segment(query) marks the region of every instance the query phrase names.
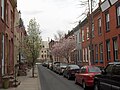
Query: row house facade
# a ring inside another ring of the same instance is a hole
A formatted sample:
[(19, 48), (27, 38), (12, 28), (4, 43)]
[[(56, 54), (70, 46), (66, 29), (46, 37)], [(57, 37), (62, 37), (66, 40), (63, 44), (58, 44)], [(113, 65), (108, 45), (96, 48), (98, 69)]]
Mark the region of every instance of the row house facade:
[(15, 10), (15, 16), (14, 29), (14, 66), (17, 65), (22, 62), (25, 62), (25, 57), (23, 53), (23, 45), (24, 39), (27, 34), (27, 33), (24, 26), (23, 21), (21, 18), (21, 12), (16, 9)]
[(14, 69), (14, 60), (13, 62), (14, 58), (13, 59), (14, 55), (14, 40), (13, 42), (14, 38), (14, 27), (13, 29), (14, 25), (14, 11), (17, 5), (17, 1), (15, 0), (0, 0), (1, 9), (0, 10), (0, 28), (1, 26), (0, 31), (0, 43), (1, 41), (0, 48), (1, 48), (0, 51), (1, 56), (0, 59), (0, 88), (2, 85), (2, 78), (3, 76), (8, 74), (12, 74)]
[[(120, 1), (118, 0), (104, 0), (97, 9), (92, 13), (93, 17), (93, 21), (91, 27), (92, 29), (89, 28), (90, 25), (89, 20), (88, 18), (87, 18), (80, 23), (79, 24), (81, 36), (82, 52), (82, 60), (81, 65), (87, 64), (91, 65), (103, 66), (103, 67), (107, 65), (110, 62), (116, 61), (120, 61), (120, 28), (119, 29), (120, 23)], [(90, 49), (90, 45), (92, 46)], [(90, 53), (91, 50), (91, 55)], [(91, 38), (90, 36), (91, 34)], [(91, 58), (92, 56), (92, 60)]]
[(88, 13), (87, 19), (86, 17), (83, 21), (80, 21), (78, 25), (64, 37), (67, 38), (73, 36), (74, 36), (76, 43), (76, 47), (72, 53), (71, 51), (71, 58), (70, 56), (71, 61), (75, 61), (73, 62), (80, 65), (80, 66), (85, 65), (94, 65), (102, 67), (105, 67), (109, 62), (120, 61), (120, 24), (120, 0), (104, 0), (102, 3), (101, 0), (100, 0), (99, 5), (99, 7), (93, 11), (92, 16), (92, 23), (91, 23), (89, 15), (90, 16)]
[(20, 16), (18, 15), (20, 15), (18, 11), (17, 10), (17, 0), (0, 0), (0, 6), (1, 4), (0, 13), (0, 87), (2, 87), (3, 81), (3, 79), (2, 78), (7, 75), (7, 76), (12, 75), (14, 74), (15, 66), (16, 63), (17, 65), (17, 59), (18, 61), (17, 55), (19, 51), (18, 52), (18, 47), (20, 47), (20, 43), (22, 42), (23, 38), (26, 34), (25, 28), (24, 27), (19, 25), (20, 21)]

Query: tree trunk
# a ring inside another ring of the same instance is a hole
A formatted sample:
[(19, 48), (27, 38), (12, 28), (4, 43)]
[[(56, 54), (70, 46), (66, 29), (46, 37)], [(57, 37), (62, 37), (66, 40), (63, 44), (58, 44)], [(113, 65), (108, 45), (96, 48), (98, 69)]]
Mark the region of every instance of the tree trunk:
[(34, 77), (34, 64), (32, 67), (32, 77)]
[(33, 57), (32, 69), (32, 77), (34, 77), (34, 59)]

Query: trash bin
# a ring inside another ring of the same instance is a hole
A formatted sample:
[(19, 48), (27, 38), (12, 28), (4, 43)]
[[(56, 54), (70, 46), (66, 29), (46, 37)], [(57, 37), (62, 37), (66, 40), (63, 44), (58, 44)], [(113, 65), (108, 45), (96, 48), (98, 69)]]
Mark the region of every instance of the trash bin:
[(9, 78), (8, 77), (4, 77), (3, 80), (3, 88), (5, 89), (9, 88)]

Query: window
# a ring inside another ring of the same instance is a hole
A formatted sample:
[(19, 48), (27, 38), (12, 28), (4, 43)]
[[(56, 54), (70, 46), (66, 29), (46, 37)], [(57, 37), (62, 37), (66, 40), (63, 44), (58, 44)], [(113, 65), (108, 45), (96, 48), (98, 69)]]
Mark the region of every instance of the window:
[(101, 44), (103, 43), (99, 44), (100, 54), (100, 61), (102, 64), (103, 60), (103, 44)]
[(43, 55), (40, 56), (43, 58)]
[(88, 52), (87, 48), (85, 48), (85, 52), (86, 58), (86, 62), (88, 62)]
[(120, 75), (120, 65), (115, 65), (113, 68), (113, 74), (116, 75)]
[(108, 11), (105, 15), (106, 21), (106, 31), (110, 31), (110, 24), (109, 26), (110, 22), (109, 14)]
[(12, 10), (11, 13), (11, 27), (13, 32), (14, 23), (13, 21), (14, 19), (14, 15)]
[(46, 55), (44, 55), (45, 57), (46, 60)]
[(108, 65), (105, 69), (105, 70), (107, 74), (111, 74), (112, 69), (113, 65)]
[(99, 46), (95, 45), (95, 59), (97, 63), (98, 61), (98, 47)]
[(91, 54), (92, 59), (91, 63), (94, 64), (94, 58), (95, 60), (94, 55), (94, 45), (92, 43), (92, 51), (91, 52), (92, 56)]
[(5, 57), (4, 52), (4, 46), (5, 38), (3, 37), (5, 37), (3, 33), (2, 34), (2, 48), (3, 46), (1, 55), (2, 57), (2, 77), (5, 73), (5, 60), (4, 55)]
[(84, 48), (83, 51), (83, 62), (85, 62), (85, 57)]
[(117, 15), (117, 26), (120, 26), (120, 5), (118, 6), (117, 7), (117, 11), (116, 9), (117, 13), (116, 11)]
[(82, 42), (84, 42), (84, 30), (82, 28)]
[(90, 60), (90, 46), (88, 46), (88, 57), (87, 55), (89, 62)]
[(117, 38), (114, 38), (113, 41), (113, 48), (114, 52), (113, 50), (114, 54), (114, 60), (117, 61), (118, 61), (118, 47)]
[(98, 21), (98, 33), (100, 36), (102, 32), (101, 29), (101, 18), (99, 18)]
[(5, 7), (5, 0), (1, 0), (1, 16), (4, 21), (4, 17), (5, 11), (4, 13)]
[(87, 41), (89, 38), (89, 28), (87, 26)]
[(81, 38), (80, 33), (79, 31), (76, 36), (76, 40), (78, 44), (79, 43), (81, 42)]
[(92, 23), (92, 37), (94, 37), (94, 23)]
[(85, 73), (86, 72), (86, 68), (85, 67), (81, 67), (81, 73)]
[(106, 43), (107, 55), (107, 60), (110, 60), (111, 59), (110, 54), (110, 40), (107, 40)]
[(8, 15), (9, 4), (7, 2), (6, 9), (6, 22), (8, 25), (8, 17), (9, 13)]
[(90, 67), (88, 67), (88, 72), (101, 72), (101, 71), (98, 67), (92, 66)]

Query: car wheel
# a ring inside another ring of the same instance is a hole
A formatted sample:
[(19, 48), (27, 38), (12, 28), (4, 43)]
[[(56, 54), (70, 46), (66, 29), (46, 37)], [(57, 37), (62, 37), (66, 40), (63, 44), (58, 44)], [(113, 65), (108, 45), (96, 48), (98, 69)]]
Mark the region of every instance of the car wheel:
[(99, 86), (98, 82), (95, 82), (94, 86), (94, 90), (100, 90), (99, 87)]
[(70, 75), (68, 73), (67, 77), (69, 81), (70, 79)]
[(84, 90), (87, 90), (87, 87), (84, 81), (83, 80), (82, 85)]

